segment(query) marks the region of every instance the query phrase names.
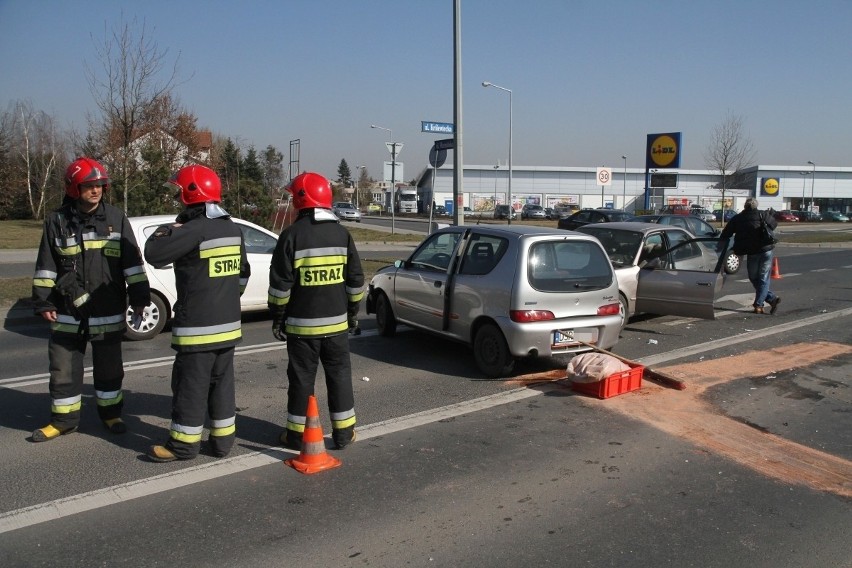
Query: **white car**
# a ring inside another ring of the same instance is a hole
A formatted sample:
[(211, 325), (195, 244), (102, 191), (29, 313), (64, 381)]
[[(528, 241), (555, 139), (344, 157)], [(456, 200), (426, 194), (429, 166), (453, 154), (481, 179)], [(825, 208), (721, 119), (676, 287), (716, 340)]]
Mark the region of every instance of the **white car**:
[[(269, 269), (273, 252), (279, 238), (273, 232), (242, 219), (232, 218), (242, 231), (245, 243), (248, 260), (251, 267), (251, 275), (246, 289), (241, 298), (242, 311), (262, 311), (268, 308), (267, 303), (269, 279)], [(148, 340), (159, 334), (174, 314), (174, 307), (177, 300), (174, 271), (172, 265), (159, 269), (155, 268), (146, 261), (145, 267), (151, 290), (151, 304), (145, 308), (143, 321), (138, 330), (131, 328), (130, 323), (132, 311), (128, 308), (126, 337), (131, 340)], [(132, 217), (129, 220), (140, 248), (144, 255), (145, 241), (159, 226), (175, 222), (175, 215), (160, 215), (156, 216)]]
[(361, 222), (361, 212), (350, 203), (348, 202), (335, 202), (332, 208), (332, 212), (341, 220), (346, 220), (355, 221), (359, 223)]

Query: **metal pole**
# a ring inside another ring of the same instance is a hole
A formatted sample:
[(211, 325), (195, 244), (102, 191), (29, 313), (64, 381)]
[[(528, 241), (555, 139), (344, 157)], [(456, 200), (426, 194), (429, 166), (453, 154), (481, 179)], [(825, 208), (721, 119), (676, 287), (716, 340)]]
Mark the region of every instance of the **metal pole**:
[(508, 216), (508, 224), (511, 224), (511, 216), (513, 211), (512, 192), (512, 171), (513, 127), (513, 113), (512, 90), (492, 83), (487, 81), (482, 82), (482, 87), (493, 87), (506, 92), (509, 93), (509, 134), (508, 185), (508, 202), (510, 209)]
[(806, 211), (806, 177), (810, 172), (800, 171), (800, 175), (802, 176), (803, 182), (803, 187), (802, 198), (801, 209)]
[(372, 124), (370, 128), (389, 131), (390, 145), (391, 143), (392, 169), (390, 199), (390, 207), (392, 215), (392, 235), (395, 231), (395, 217), (394, 212), (395, 208), (394, 203), (394, 194), (395, 172), (396, 150), (396, 144), (393, 140), (392, 129), (387, 128)]
[(626, 206), (626, 187), (627, 165), (627, 157), (623, 154), (622, 158), (624, 161), (624, 168), (623, 191), (623, 208), (626, 212), (627, 207)]
[(808, 161), (808, 165), (809, 164), (813, 165), (812, 176), (811, 201), (810, 210), (812, 213), (814, 210), (814, 194), (815, 174), (815, 170), (816, 164), (812, 161)]

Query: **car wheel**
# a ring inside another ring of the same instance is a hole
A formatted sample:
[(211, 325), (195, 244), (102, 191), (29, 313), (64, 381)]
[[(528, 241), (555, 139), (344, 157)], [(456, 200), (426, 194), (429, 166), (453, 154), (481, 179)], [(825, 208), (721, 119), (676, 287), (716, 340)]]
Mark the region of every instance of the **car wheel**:
[(628, 321), (629, 305), (626, 297), (622, 293), (619, 295), (620, 313), (622, 319), (621, 328), (623, 329), (626, 325)]
[(736, 254), (734, 252), (730, 252), (725, 261), (725, 270), (727, 274), (734, 274), (740, 269), (741, 261), (740, 257)]
[(510, 352), (506, 341), (501, 331), (496, 325), (490, 323), (482, 325), (477, 331), (473, 343), (474, 359), (477, 366), (488, 378), (498, 378), (508, 376), (513, 370), (515, 361)]
[(135, 341), (149, 340), (157, 335), (164, 329), (169, 317), (169, 312), (165, 302), (157, 293), (151, 293), (151, 303), (144, 310), (143, 320), (138, 330), (131, 328), (132, 308), (128, 307), (126, 314), (126, 326), (125, 337), (130, 340)]
[(377, 297), (375, 313), (378, 330), (380, 335), (386, 337), (394, 336), (396, 330), (397, 321), (394, 315), (389, 299), (383, 292), (379, 292)]

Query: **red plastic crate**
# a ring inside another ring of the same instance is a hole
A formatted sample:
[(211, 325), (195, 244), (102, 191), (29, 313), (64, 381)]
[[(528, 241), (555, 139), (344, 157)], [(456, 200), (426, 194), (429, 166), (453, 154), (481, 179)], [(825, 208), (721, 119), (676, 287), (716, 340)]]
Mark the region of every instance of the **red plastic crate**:
[(600, 381), (588, 383), (572, 382), (572, 389), (583, 394), (594, 396), (601, 399), (605, 399), (638, 389), (640, 388), (644, 369), (643, 365), (631, 365), (631, 369), (626, 371), (616, 373)]

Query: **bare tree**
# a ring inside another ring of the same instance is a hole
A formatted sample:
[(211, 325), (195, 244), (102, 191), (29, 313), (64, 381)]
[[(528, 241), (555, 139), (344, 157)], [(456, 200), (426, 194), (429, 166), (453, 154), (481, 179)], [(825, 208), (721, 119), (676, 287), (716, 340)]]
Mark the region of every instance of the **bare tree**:
[(24, 194), (29, 211), (33, 219), (39, 219), (43, 217), (46, 202), (52, 182), (56, 181), (56, 171), (58, 160), (63, 159), (54, 117), (33, 107), (30, 101), (16, 101), (10, 105), (10, 111), (4, 115), (5, 128), (15, 160), (12, 165), (12, 176)]
[(157, 45), (147, 36), (144, 19), (140, 27), (135, 17), (131, 23), (125, 23), (110, 31), (105, 28), (104, 42), (96, 47), (98, 58), (103, 68), (99, 73), (86, 66), (86, 72), (90, 88), (97, 106), (102, 113), (99, 130), (104, 144), (103, 155), (109, 155), (113, 168), (119, 170), (112, 176), (122, 184), (124, 209), (127, 212), (129, 180), (135, 169), (136, 161), (130, 146), (146, 118), (146, 112), (162, 97), (168, 96), (175, 85), (177, 74), (177, 59), (168, 73), (163, 72), (167, 51), (158, 49)]
[(752, 142), (744, 130), (744, 119), (729, 110), (723, 120), (713, 129), (710, 142), (705, 155), (705, 164), (708, 169), (719, 173), (722, 179), (720, 187), (723, 211), (726, 207), (725, 195), (730, 176), (745, 167), (753, 164), (756, 158), (756, 154)]

